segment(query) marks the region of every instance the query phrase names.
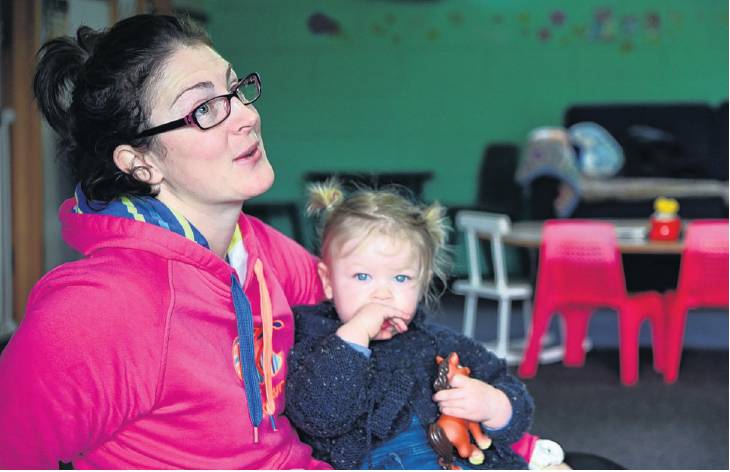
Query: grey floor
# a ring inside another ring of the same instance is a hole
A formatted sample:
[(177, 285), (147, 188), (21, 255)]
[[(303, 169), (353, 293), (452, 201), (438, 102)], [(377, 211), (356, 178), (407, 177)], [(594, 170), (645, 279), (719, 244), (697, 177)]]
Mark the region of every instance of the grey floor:
[[(607, 309), (594, 313), (588, 331), (594, 347), (586, 355), (586, 364), (579, 368), (566, 368), (560, 363), (540, 365), (536, 377), (525, 382), (535, 399), (536, 409), (532, 430), (537, 435), (555, 440), (567, 450), (599, 454), (632, 469), (728, 469), (728, 311), (706, 310), (691, 313), (688, 319), (686, 340), (679, 380), (673, 385), (664, 384), (660, 375), (652, 370), (649, 333), (646, 327), (642, 333), (640, 360), (640, 380), (635, 387), (623, 387), (619, 380), (616, 314)], [(448, 293), (442, 299), (441, 309), (433, 315), (433, 321), (461, 331), (463, 298)], [(480, 301), (475, 338), (486, 341), (493, 340), (496, 329), (496, 303), (488, 301)], [(522, 337), (520, 317), (515, 315), (512, 330), (514, 337)], [(558, 324), (553, 322), (553, 332), (559, 336)], [(514, 313), (519, 314), (519, 305), (515, 304)]]

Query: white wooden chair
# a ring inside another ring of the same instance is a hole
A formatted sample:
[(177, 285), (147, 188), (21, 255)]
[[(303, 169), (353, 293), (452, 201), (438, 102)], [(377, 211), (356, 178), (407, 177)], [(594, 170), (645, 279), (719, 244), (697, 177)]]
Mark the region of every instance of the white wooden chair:
[[(508, 216), (500, 214), (463, 210), (456, 213), (456, 228), (464, 233), (467, 251), (469, 278), (465, 280), (458, 280), (453, 283), (452, 289), (455, 293), (465, 296), (463, 335), (470, 337), (474, 337), (476, 311), (478, 298), (492, 299), (498, 301), (498, 328), (496, 345), (492, 349), (498, 357), (505, 359), (512, 365), (520, 362), (520, 353), (510, 353), (510, 318), (511, 304), (513, 300), (523, 300), (523, 321), (527, 330), (530, 324), (532, 288), (528, 283), (509, 283), (506, 266), (503, 242), (502, 238), (510, 229), (510, 220)], [(491, 245), (494, 280), (485, 280), (482, 274), (479, 253), (479, 237), (490, 239)]]

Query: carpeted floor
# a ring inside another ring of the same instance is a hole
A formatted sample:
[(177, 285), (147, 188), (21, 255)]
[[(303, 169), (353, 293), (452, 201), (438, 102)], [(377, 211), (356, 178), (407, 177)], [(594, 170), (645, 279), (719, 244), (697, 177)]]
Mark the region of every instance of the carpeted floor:
[[(719, 333), (714, 333), (725, 347), (709, 349), (685, 348), (678, 382), (672, 385), (664, 384), (660, 375), (653, 371), (650, 348), (642, 348), (640, 354), (640, 379), (635, 387), (623, 387), (619, 380), (619, 363), (615, 340), (615, 327), (606, 329), (606, 321), (599, 316), (592, 320), (590, 334), (595, 340), (593, 349), (587, 353), (585, 366), (578, 368), (566, 368), (561, 363), (540, 365), (536, 377), (525, 382), (537, 403), (532, 433), (557, 441), (567, 451), (593, 453), (609, 458), (630, 469), (728, 469), (728, 362), (726, 313), (719, 313)], [(460, 330), (463, 301), (447, 294), (434, 321)], [(477, 330), (477, 339), (493, 337), (496, 314), (488, 302), (481, 302)]]
[(650, 350), (641, 349), (640, 381), (633, 387), (623, 387), (618, 380), (618, 351), (611, 349), (602, 349), (589, 352), (583, 368), (567, 368), (560, 364), (542, 365), (534, 379), (525, 381), (537, 404), (532, 431), (537, 435), (556, 440), (565, 450), (595, 453), (609, 458), (631, 469), (728, 469), (728, 351), (698, 350), (685, 351), (679, 381), (667, 386), (652, 369)]

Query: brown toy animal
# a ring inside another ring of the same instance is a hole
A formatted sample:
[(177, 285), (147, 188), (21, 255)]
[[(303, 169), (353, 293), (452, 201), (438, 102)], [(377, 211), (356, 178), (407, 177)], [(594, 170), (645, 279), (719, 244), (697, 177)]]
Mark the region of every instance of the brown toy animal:
[[(490, 438), (484, 434), (479, 423), (447, 415), (441, 415), (436, 422), (429, 426), (428, 437), (430, 443), (439, 456), (439, 463), (442, 469), (461, 469), (454, 464), (453, 451), (454, 446), (462, 459), (468, 459), (471, 464), (478, 465), (484, 462), (484, 454), (482, 450), (488, 449), (492, 442)], [(470, 368), (459, 365), (459, 358), (457, 353), (453, 352), (448, 355), (446, 363), (440, 355), (435, 358), (438, 366), (437, 377), (434, 383), (434, 390), (438, 391), (449, 388), (451, 379), (457, 374), (469, 376)], [(477, 444), (471, 443), (470, 432)]]

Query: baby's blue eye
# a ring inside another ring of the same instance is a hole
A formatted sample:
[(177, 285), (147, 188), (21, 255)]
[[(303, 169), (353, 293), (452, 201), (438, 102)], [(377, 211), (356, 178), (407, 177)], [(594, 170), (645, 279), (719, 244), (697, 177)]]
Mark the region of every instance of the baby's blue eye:
[(370, 276), (368, 274), (364, 273), (358, 273), (354, 275), (358, 281), (364, 281), (369, 280)]
[(408, 281), (411, 280), (411, 277), (407, 275), (401, 274), (397, 275), (393, 278), (399, 283), (403, 283)]

